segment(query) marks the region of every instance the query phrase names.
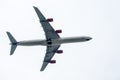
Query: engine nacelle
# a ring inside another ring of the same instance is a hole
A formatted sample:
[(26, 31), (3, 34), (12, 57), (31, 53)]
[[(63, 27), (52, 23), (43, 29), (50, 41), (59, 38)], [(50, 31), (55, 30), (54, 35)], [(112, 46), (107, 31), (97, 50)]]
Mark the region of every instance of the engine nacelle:
[(52, 60), (48, 63), (55, 64), (56, 62), (56, 60)]
[(63, 50), (57, 50), (56, 53), (61, 54), (63, 53)]
[(49, 18), (45, 21), (52, 22), (53, 22), (53, 18)]
[(54, 32), (58, 33), (62, 33), (62, 30), (57, 30)]

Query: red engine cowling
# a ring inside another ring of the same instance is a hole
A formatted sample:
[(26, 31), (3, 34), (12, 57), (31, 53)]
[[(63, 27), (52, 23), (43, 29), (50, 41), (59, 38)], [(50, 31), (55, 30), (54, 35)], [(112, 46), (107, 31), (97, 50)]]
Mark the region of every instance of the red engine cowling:
[(45, 21), (52, 22), (53, 22), (53, 18), (49, 18)]
[(58, 33), (62, 33), (62, 30), (57, 30), (54, 32)]
[(51, 60), (50, 62), (51, 64), (55, 64), (56, 62), (56, 60)]
[(63, 50), (57, 50), (56, 53), (61, 54), (63, 53)]

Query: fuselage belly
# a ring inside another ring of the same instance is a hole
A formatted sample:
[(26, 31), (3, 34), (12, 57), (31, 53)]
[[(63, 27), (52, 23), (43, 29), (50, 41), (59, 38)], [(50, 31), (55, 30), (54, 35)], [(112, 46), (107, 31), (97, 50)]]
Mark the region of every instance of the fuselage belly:
[[(90, 37), (67, 37), (69, 38), (64, 38), (52, 39), (51, 41), (51, 45), (58, 45), (66, 43), (70, 43), (81, 42), (87, 41), (91, 39)], [(40, 45), (44, 46), (48, 45), (48, 42), (45, 40), (31, 40), (29, 41), (21, 41), (17, 43), (17, 45), (26, 46), (33, 46)]]

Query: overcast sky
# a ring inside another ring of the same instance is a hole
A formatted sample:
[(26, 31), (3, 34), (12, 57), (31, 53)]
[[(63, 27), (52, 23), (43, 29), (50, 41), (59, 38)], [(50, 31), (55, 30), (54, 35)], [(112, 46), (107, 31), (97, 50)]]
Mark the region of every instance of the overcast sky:
[[(0, 80), (120, 80), (120, 24), (120, 0), (0, 0)], [(6, 34), (6, 31), (10, 31), (17, 41), (25, 40), (40, 39), (45, 39), (44, 32), (39, 22), (39, 20), (33, 8), (34, 5), (39, 8), (46, 18), (52, 18), (55, 20), (50, 24), (56, 29), (62, 29), (63, 33), (59, 35), (62, 37), (79, 36), (89, 36), (94, 38), (90, 41), (82, 43), (68, 44), (63, 45), (59, 48), (65, 52), (60, 55), (56, 54), (53, 58), (58, 62), (53, 65), (49, 64), (46, 69), (41, 73), (40, 70), (45, 53), (46, 47), (41, 46), (27, 47), (18, 46), (13, 56), (9, 56), (10, 50), (10, 42)]]

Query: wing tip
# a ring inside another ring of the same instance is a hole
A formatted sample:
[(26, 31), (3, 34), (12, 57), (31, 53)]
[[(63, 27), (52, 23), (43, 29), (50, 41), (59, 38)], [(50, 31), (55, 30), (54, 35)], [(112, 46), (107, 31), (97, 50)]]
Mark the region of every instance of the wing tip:
[(44, 71), (45, 68), (42, 67), (40, 70), (41, 72)]
[(35, 7), (34, 5), (33, 7)]
[(39, 70), (42, 72), (44, 70)]
[(38, 7), (34, 6), (32, 7), (35, 9)]
[(41, 68), (40, 71), (43, 72), (44, 70), (44, 68)]

